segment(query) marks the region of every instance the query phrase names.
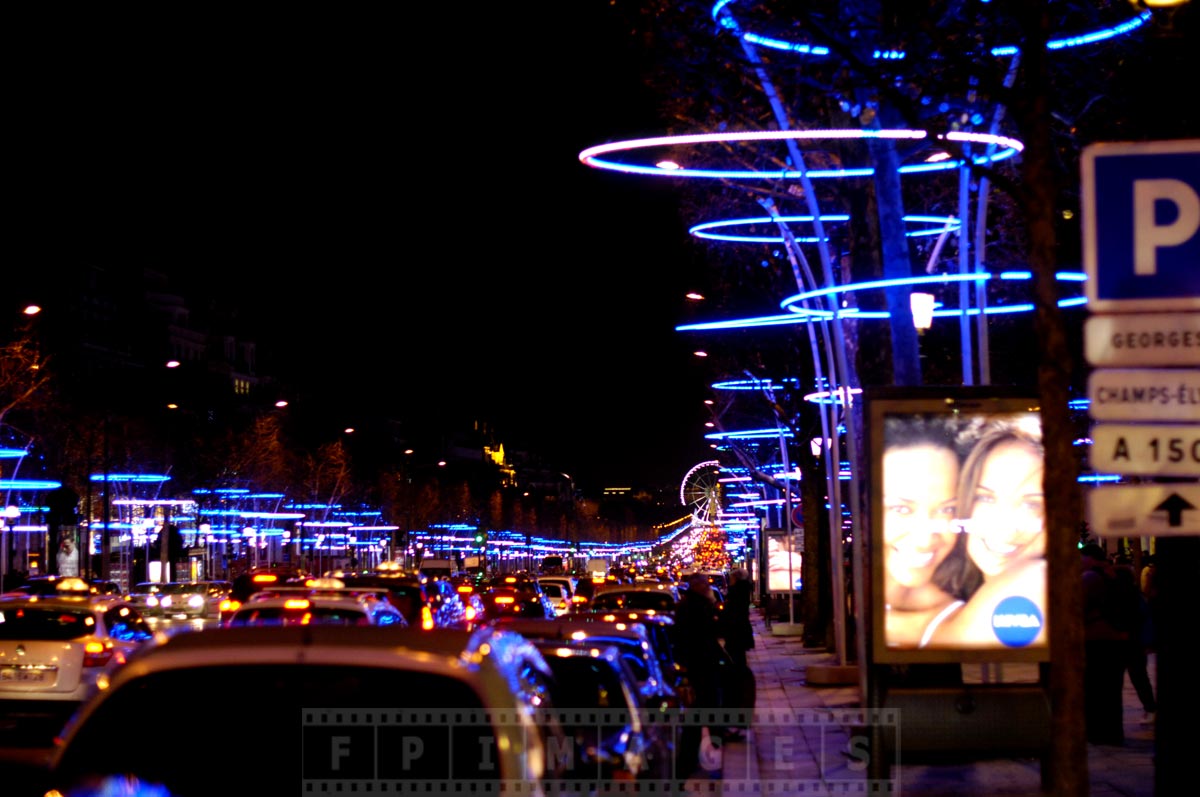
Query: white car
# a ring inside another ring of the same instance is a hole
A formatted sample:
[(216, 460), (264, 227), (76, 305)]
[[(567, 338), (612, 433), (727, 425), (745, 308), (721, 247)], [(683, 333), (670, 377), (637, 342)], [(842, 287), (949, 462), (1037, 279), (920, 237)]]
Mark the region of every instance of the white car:
[(153, 638), (154, 632), (136, 609), (117, 596), (55, 596), (0, 599), (0, 713), (65, 718), (96, 689), (97, 683), (123, 665), (130, 654)]
[[(546, 596), (553, 602), (556, 615), (561, 616), (570, 612), (575, 608), (575, 590), (578, 579), (572, 576), (558, 575), (550, 575), (548, 576), (538, 576), (537, 580)], [(581, 602), (587, 601), (581, 598)]]

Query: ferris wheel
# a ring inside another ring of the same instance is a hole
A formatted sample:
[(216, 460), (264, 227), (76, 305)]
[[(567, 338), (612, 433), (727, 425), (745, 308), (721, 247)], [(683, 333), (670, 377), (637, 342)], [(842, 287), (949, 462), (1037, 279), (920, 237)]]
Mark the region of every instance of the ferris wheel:
[(695, 523), (715, 525), (723, 505), (724, 493), (720, 478), (720, 466), (718, 461), (712, 460), (696, 464), (685, 474), (680, 487), (680, 501), (691, 513)]

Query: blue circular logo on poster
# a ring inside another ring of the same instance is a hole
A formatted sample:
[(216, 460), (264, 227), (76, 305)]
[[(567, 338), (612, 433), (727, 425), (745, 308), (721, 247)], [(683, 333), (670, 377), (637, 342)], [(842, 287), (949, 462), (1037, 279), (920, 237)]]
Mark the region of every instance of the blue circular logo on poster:
[(1041, 612), (1033, 601), (1023, 596), (1013, 596), (1004, 599), (997, 606), (992, 615), (992, 628), (998, 640), (1007, 647), (1023, 647), (1032, 643), (1042, 629), (1043, 619)]

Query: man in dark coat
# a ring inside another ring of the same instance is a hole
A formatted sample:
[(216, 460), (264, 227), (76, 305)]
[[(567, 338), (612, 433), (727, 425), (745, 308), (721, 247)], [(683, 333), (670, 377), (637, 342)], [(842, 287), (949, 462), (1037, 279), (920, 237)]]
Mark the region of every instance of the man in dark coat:
[(724, 707), (738, 710), (742, 715), (731, 730), (736, 735), (748, 729), (750, 716), (753, 710), (756, 698), (756, 686), (755, 677), (747, 662), (747, 651), (756, 647), (749, 615), (752, 596), (752, 591), (748, 573), (743, 569), (735, 569), (730, 575), (730, 583), (720, 621), (720, 630), (730, 661), (730, 670), (722, 685)]
[[(675, 611), (675, 631), (678, 642), (677, 657), (695, 694), (693, 705), (685, 707), (685, 711), (707, 712), (721, 708), (720, 691), (721, 661), (728, 659), (720, 644), (715, 599), (707, 576), (693, 573)], [(677, 753), (677, 776), (687, 779), (698, 767), (698, 757), (701, 738), (700, 726), (686, 721), (681, 728)], [(724, 729), (709, 727), (714, 734)]]

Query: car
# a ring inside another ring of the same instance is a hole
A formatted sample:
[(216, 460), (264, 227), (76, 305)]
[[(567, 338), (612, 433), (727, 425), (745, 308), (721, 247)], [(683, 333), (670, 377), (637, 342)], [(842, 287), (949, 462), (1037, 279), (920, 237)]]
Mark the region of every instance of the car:
[(222, 626), (228, 628), (251, 626), (326, 625), (394, 626), (406, 627), (408, 624), (403, 614), (385, 598), (372, 595), (352, 594), (314, 594), (254, 596), (234, 612)]
[(632, 610), (673, 615), (680, 598), (679, 590), (673, 585), (656, 582), (645, 582), (633, 584), (604, 584), (598, 586), (588, 606), (591, 611), (611, 611)]
[(267, 566), (252, 568), (235, 576), (229, 596), (220, 602), (218, 608), (220, 623), (224, 624), (235, 611), (254, 594), (268, 588), (285, 585), (300, 585), (312, 577), (305, 569), (291, 566)]
[(672, 616), (665, 614), (631, 611), (587, 611), (571, 616), (585, 621), (590, 619), (605, 622), (637, 623), (644, 626), (659, 660), (664, 675), (671, 686), (676, 689), (684, 679), (684, 672), (676, 657), (675, 622)]
[(469, 575), (459, 575), (451, 578), (449, 582), (454, 588), (465, 608), (465, 619), (469, 628), (475, 627), (484, 623), (486, 616), (486, 608), (480, 593), (479, 578)]
[(24, 583), (4, 593), (0, 593), (0, 597), (53, 596), (67, 594), (82, 595), (99, 594), (99, 588), (93, 588), (88, 582), (76, 577), (42, 576), (35, 576), (26, 579)]
[(157, 585), (157, 588), (142, 598), (147, 616), (156, 617), (219, 618), (221, 603), (230, 597), (233, 583), (226, 581), (192, 581), (190, 582), (169, 582)]
[(558, 721), (566, 735), (575, 741), (573, 762), (566, 777), (580, 781), (597, 783), (601, 789), (615, 781), (647, 780), (664, 783), (671, 778), (674, 745), (672, 726), (646, 721), (639, 703), (637, 678), (616, 647), (543, 638), (531, 640), (543, 654), (555, 677), (552, 693)]
[(392, 603), (405, 615), (408, 625), (428, 631), (436, 629), (466, 629), (469, 625), (466, 606), (453, 585), (446, 581), (438, 579), (427, 579), (415, 574), (381, 573), (365, 575), (346, 575), (341, 579), (348, 588), (365, 588), (386, 590)]
[(487, 582), (481, 594), (485, 609), (485, 620), (490, 621), (507, 616), (547, 619), (551, 619), (557, 616), (554, 605), (541, 589), (536, 579), (528, 576), (508, 574), (494, 577)]
[(578, 601), (574, 600), (578, 579), (572, 576), (560, 575), (546, 575), (537, 577), (538, 583), (554, 605), (556, 615), (560, 616), (574, 610), (579, 605), (586, 602), (586, 598), (582, 598)]
[(571, 642), (585, 641), (593, 645), (611, 645), (617, 648), (637, 679), (640, 705), (646, 710), (657, 712), (680, 707), (679, 697), (671, 682), (674, 676), (663, 671), (646, 628), (639, 623), (611, 622), (593, 619), (586, 619), (574, 614), (550, 619), (512, 616), (502, 616), (493, 622), (494, 627), (515, 631), (532, 640), (544, 639)]
[(60, 723), (73, 711), (136, 650), (154, 637), (154, 632), (140, 613), (119, 596), (82, 595), (8, 597), (0, 599), (0, 715), (15, 715)]
[[(549, 751), (569, 749), (568, 741), (555, 726), (537, 723), (537, 710), (547, 707), (554, 675), (539, 650), (521, 636), (491, 628), (431, 633), (412, 628), (368, 628), (353, 626), (227, 628), (169, 636), (148, 647), (112, 678), (109, 688), (97, 694), (66, 725), (38, 786), (72, 795), (79, 786), (113, 786), (112, 793), (210, 797), (215, 794), (358, 793), (453, 791), (466, 782), (489, 794), (516, 783), (522, 794), (543, 797), (548, 779), (560, 777), (564, 768)], [(197, 747), (173, 733), (153, 733), (130, 742), (130, 718), (154, 716), (181, 699), (212, 709), (188, 713), (188, 739), (226, 739), (240, 706), (253, 717), (253, 732), (244, 745), (254, 762), (231, 776), (229, 767), (197, 764)]]

